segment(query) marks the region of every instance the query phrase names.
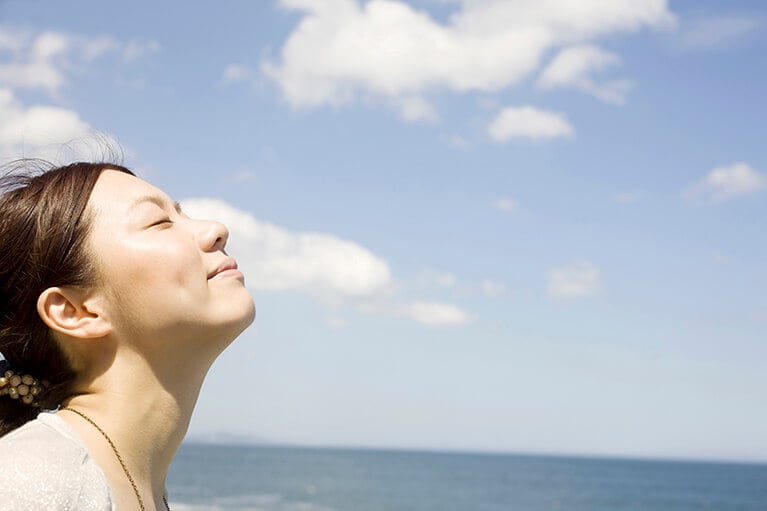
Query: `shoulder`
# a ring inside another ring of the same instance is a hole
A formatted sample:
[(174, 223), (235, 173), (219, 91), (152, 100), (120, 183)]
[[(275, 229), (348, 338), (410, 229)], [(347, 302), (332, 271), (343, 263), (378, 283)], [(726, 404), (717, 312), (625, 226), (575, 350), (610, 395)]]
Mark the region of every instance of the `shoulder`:
[(90, 456), (79, 438), (61, 419), (52, 414), (41, 414), (38, 418), (0, 438), (0, 510), (37, 510), (41, 509), (60, 510), (111, 510), (111, 502), (107, 483), (103, 473)]

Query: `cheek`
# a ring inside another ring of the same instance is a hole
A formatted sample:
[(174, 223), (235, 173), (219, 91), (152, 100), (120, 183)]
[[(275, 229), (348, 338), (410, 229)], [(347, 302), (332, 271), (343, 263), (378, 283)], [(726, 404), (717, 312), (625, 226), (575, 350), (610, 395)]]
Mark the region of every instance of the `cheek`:
[(108, 268), (107, 275), (118, 294), (126, 297), (130, 296), (132, 301), (154, 306), (159, 302), (166, 300), (186, 302), (187, 298), (197, 298), (206, 288), (206, 272), (197, 249), (186, 242), (168, 237), (165, 243), (155, 242), (149, 243), (135, 242), (116, 245), (112, 251), (113, 256), (106, 264)]

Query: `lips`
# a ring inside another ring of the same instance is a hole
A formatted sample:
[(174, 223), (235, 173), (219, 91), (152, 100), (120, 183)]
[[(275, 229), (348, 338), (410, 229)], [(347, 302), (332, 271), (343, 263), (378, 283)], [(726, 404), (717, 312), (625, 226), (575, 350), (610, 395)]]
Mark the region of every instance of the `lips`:
[(208, 276), (209, 280), (217, 276), (231, 271), (239, 274), (237, 262), (232, 258), (227, 258), (212, 272)]

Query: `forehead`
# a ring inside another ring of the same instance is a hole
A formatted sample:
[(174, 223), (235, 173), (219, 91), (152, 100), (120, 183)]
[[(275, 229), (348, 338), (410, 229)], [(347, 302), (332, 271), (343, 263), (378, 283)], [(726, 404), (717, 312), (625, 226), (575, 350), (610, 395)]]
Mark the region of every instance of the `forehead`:
[(89, 205), (97, 212), (97, 216), (103, 215), (125, 217), (135, 206), (137, 201), (144, 197), (151, 196), (165, 199), (166, 195), (159, 189), (136, 176), (113, 170), (104, 170), (98, 179), (91, 194)]

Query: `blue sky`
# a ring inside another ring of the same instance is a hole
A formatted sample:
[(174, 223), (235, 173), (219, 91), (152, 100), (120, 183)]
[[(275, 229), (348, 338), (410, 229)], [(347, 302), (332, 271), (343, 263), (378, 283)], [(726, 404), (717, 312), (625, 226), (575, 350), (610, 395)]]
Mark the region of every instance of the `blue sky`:
[(190, 432), (255, 435), (280, 443), (767, 461), (767, 371), (767, 295), (767, 160), (764, 155), (766, 69), (764, 64), (766, 10), (759, 2), (422, 0), (283, 0), (275, 2), (58, 3), (0, 0), (0, 152), (4, 160), (23, 154), (63, 159), (88, 153), (92, 131), (107, 133), (123, 146), (128, 165), (181, 201), (191, 215), (221, 218), (232, 230), (231, 251), (240, 262), (257, 303), (257, 322), (217, 361), (206, 382)]

